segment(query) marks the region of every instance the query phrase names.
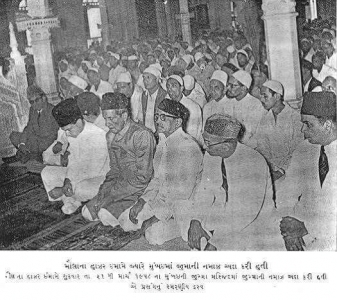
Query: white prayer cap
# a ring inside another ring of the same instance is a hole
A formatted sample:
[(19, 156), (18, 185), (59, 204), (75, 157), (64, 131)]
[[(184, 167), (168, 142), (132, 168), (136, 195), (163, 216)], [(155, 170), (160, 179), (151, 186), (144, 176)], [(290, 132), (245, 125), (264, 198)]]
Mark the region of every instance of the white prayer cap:
[(209, 80), (217, 80), (221, 82), (226, 88), (228, 77), (227, 73), (221, 70), (215, 70), (212, 75), (211, 79)]
[(193, 50), (193, 47), (192, 46), (188, 46), (186, 50), (190, 52), (194, 51)]
[(128, 72), (122, 72), (124, 73), (120, 73), (117, 79), (116, 83), (131, 83), (132, 81), (131, 74)]
[(88, 84), (85, 80), (78, 76), (74, 75), (73, 75), (67, 80), (71, 83), (79, 88), (83, 90), (88, 86)]
[(186, 90), (193, 90), (195, 86), (195, 80), (193, 76), (189, 75), (185, 75), (183, 78), (184, 86)]
[(88, 67), (88, 72), (91, 71), (96, 72), (98, 75), (99, 72), (97, 68), (91, 67), (89, 69)]
[(89, 54), (91, 55), (92, 54), (96, 54), (98, 53), (94, 50), (91, 50)]
[(252, 78), (250, 74), (247, 72), (243, 70), (240, 70), (232, 74), (233, 77), (248, 88), (249, 89), (252, 82)]
[(168, 81), (170, 79), (176, 79), (174, 80), (178, 81), (181, 86), (184, 86), (184, 82), (182, 78), (183, 77), (181, 77), (177, 75), (172, 75), (168, 77)]
[(204, 39), (200, 39), (200, 43), (204, 45), (206, 45), (207, 44), (205, 40)]
[(265, 82), (262, 86), (266, 87), (275, 92), (281, 95), (285, 94), (284, 93), (284, 89), (283, 85), (279, 82), (274, 80), (269, 80)]
[(233, 53), (235, 50), (234, 46), (233, 45), (229, 45), (227, 48), (227, 50), (229, 53)]
[(106, 52), (111, 56), (115, 57), (117, 60), (120, 60), (120, 55), (116, 53), (110, 51)]
[(193, 57), (190, 55), (186, 55), (182, 56), (182, 58), (187, 64), (188, 66), (192, 61)]
[(132, 56), (128, 56), (128, 61), (131, 61), (136, 60), (139, 58), (135, 55), (130, 55)]
[(146, 68), (143, 73), (149, 73), (153, 75), (158, 79), (161, 77), (161, 71), (157, 68), (154, 66), (150, 66)]
[(194, 58), (196, 62), (200, 59), (204, 57), (204, 56), (201, 52), (197, 52), (194, 56)]
[(247, 52), (245, 50), (241, 49), (239, 50), (238, 50), (236, 55), (238, 55), (240, 53), (244, 55), (248, 58), (249, 58), (249, 56)]

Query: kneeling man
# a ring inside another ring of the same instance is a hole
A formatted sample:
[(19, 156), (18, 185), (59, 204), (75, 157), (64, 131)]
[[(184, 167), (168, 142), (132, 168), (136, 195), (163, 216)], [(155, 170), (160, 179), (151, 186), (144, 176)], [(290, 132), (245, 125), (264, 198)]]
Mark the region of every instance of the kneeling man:
[(83, 118), (75, 99), (68, 99), (59, 103), (52, 111), (54, 117), (61, 128), (65, 131), (69, 143), (68, 150), (69, 154), (67, 167), (59, 166), (48, 166), (43, 169), (41, 176), (50, 201), (57, 201), (61, 200), (65, 203), (61, 210), (66, 214), (70, 214), (74, 212), (81, 206), (81, 202), (83, 202), (97, 194), (99, 187), (104, 180), (106, 174), (109, 168), (109, 159), (105, 136), (105, 131), (92, 123), (86, 122)]

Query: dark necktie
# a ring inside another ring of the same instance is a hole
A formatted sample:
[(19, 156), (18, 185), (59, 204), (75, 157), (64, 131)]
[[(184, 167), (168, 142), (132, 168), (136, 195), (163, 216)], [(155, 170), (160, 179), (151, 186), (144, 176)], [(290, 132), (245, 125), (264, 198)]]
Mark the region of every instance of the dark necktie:
[(37, 120), (38, 125), (40, 128), (40, 119), (41, 113), (42, 112), (38, 111), (38, 115)]
[(322, 186), (327, 174), (329, 171), (328, 159), (324, 149), (324, 146), (321, 146), (319, 161), (319, 177), (321, 186), (322, 188)]
[(224, 162), (224, 161), (222, 158), (221, 167), (222, 177), (223, 181), (222, 186), (224, 189), (226, 193), (226, 202), (228, 202), (228, 191), (229, 187), (228, 186), (228, 182), (227, 177), (226, 170)]

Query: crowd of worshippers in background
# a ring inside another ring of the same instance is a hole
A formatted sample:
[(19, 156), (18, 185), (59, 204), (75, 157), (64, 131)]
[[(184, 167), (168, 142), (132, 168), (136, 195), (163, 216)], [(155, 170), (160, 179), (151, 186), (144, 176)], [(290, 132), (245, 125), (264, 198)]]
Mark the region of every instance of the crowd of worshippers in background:
[(17, 157), (23, 164), (33, 159), (44, 164), (41, 176), (50, 201), (63, 201), (62, 211), (68, 215), (80, 210), (87, 221), (100, 221), (107, 226), (119, 226), (126, 231), (139, 231), (150, 244), (162, 244), (176, 237), (182, 237), (193, 250), (336, 250), (336, 202), (332, 198), (336, 191), (337, 161), (336, 92), (336, 53), (334, 49), (334, 30), (314, 22), (301, 30), (300, 47), (304, 96), (292, 108), (284, 99), (284, 88), (281, 82), (268, 79), (268, 62), (260, 57), (258, 62), (248, 41), (242, 34), (224, 35), (223, 31), (205, 35), (192, 46), (185, 42), (173, 42), (154, 40), (131, 45), (116, 42), (104, 51), (99, 47), (89, 49), (85, 55), (76, 51), (63, 55), (58, 62), (58, 73), (61, 102), (55, 106), (49, 104), (43, 91), (33, 83), (27, 92), (31, 107), (28, 125), (22, 133), (13, 132), (10, 137), (13, 144), (18, 148)]

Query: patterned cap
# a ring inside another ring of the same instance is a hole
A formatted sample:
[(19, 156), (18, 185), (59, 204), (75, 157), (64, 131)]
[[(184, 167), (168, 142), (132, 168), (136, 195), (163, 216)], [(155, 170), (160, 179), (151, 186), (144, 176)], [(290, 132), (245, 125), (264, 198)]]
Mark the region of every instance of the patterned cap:
[(234, 139), (238, 138), (238, 135), (242, 127), (241, 123), (233, 117), (229, 115), (225, 114), (214, 114), (208, 118), (205, 125), (205, 129), (204, 129), (208, 134), (213, 135), (220, 137), (227, 138), (232, 138)]
[(130, 102), (129, 99), (124, 94), (116, 92), (114, 93), (107, 93), (103, 95), (101, 105), (101, 109), (104, 110), (124, 109), (129, 109)]
[(70, 98), (61, 102), (54, 107), (52, 111), (52, 114), (55, 119), (60, 127), (63, 127), (76, 122), (77, 120), (82, 118), (82, 115), (80, 110), (75, 99), (71, 98)]

